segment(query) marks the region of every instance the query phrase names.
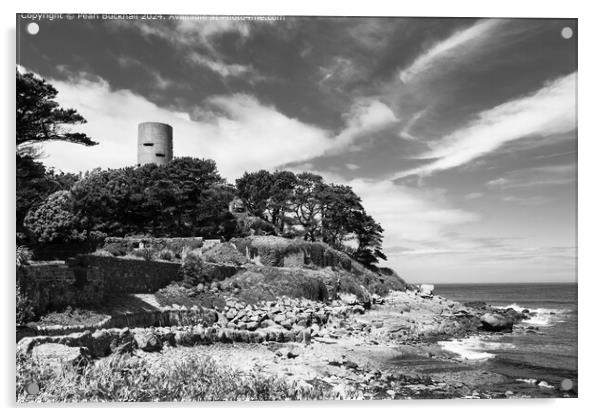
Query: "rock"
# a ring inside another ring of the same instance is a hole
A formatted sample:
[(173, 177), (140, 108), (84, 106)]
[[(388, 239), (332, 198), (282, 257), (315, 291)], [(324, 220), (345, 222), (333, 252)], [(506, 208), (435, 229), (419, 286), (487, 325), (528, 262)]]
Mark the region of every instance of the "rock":
[(246, 329), (250, 331), (254, 331), (258, 329), (260, 325), (259, 322), (255, 321), (253, 321), (246, 324)]
[(91, 336), (91, 344), (89, 348), (91, 353), (95, 357), (103, 357), (109, 355), (111, 351), (111, 345), (113, 338), (111, 334), (108, 330), (102, 329), (94, 332)]
[(293, 359), (299, 356), (299, 352), (297, 350), (285, 347), (282, 347), (276, 351), (276, 355), (280, 357), (289, 359)]
[(162, 350), (162, 344), (160, 340), (156, 335), (149, 331), (136, 331), (134, 334), (134, 339), (138, 347), (144, 351), (150, 352), (154, 352)]
[(430, 284), (421, 284), (419, 288), (419, 295), (424, 298), (425, 297), (433, 297), (434, 285)]
[(339, 294), (339, 298), (344, 304), (351, 305), (357, 305), (360, 303), (356, 295), (349, 293), (341, 293)]
[(266, 319), (262, 321), (260, 325), (262, 328), (266, 328), (275, 325), (275, 322), (270, 319)]
[(365, 312), (365, 308), (363, 306), (359, 305), (354, 305), (352, 309), (353, 313), (360, 314), (364, 314)]
[(311, 342), (311, 330), (308, 328), (307, 328), (302, 331), (302, 338), (303, 342), (305, 345), (309, 345)]
[(113, 338), (110, 345), (110, 351), (113, 353), (117, 353), (119, 354), (134, 351), (136, 344), (134, 337), (129, 328), (122, 328)]
[(217, 313), (217, 319), (216, 321), (218, 325), (224, 327), (228, 324), (229, 320), (223, 313)]
[(42, 364), (47, 365), (55, 372), (60, 372), (64, 364), (65, 365), (72, 365), (76, 366), (85, 364), (88, 360), (88, 355), (85, 348), (79, 347), (70, 347), (62, 344), (54, 343), (48, 343), (34, 346), (32, 350), (32, 358)]
[(465, 302), (464, 304), (465, 306), (470, 308), (481, 309), (486, 307), (487, 306), (485, 302), (481, 301), (472, 301), (468, 302)]
[(486, 313), (480, 317), (480, 321), (483, 329), (487, 331), (496, 332), (511, 332), (513, 327), (513, 321), (499, 314), (490, 313)]
[(176, 345), (181, 346), (190, 346), (194, 345), (194, 336), (192, 332), (188, 331), (176, 331), (174, 335), (174, 341)]
[(283, 320), (280, 324), (282, 327), (288, 330), (292, 329), (293, 324), (290, 319)]
[(31, 353), (32, 350), (35, 345), (37, 340), (33, 337), (28, 337), (21, 339), (17, 344), (17, 354), (27, 354)]

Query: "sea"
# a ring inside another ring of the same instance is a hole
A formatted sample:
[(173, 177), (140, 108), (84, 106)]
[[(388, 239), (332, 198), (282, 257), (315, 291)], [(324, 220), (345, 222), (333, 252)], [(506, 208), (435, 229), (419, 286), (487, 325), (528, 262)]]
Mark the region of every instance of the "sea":
[(564, 392), (573, 397), (577, 394), (578, 359), (577, 354), (578, 322), (577, 283), (540, 283), (535, 284), (440, 284), (435, 287), (436, 294), (459, 302), (482, 301), (499, 308), (513, 308), (519, 311), (527, 309), (535, 315), (516, 325), (513, 332), (508, 334), (483, 335), (440, 342), (440, 346), (466, 362), (490, 372), (504, 376), (504, 382), (501, 388), (535, 397), (557, 396)]

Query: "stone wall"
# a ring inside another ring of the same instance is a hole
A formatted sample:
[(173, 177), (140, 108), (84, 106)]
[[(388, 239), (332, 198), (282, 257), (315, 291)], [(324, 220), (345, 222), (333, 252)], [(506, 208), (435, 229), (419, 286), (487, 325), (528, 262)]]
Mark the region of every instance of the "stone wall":
[(156, 261), (149, 261), (142, 259), (137, 259), (90, 255), (82, 255), (68, 262), (74, 267), (82, 267), (86, 270), (88, 279), (93, 281), (100, 280), (104, 281), (105, 292), (110, 293), (153, 293), (166, 286), (171, 282), (181, 278), (179, 272), (181, 263)]
[(124, 255), (130, 253), (135, 249), (146, 248), (156, 251), (164, 249), (168, 249), (174, 252), (177, 256), (181, 255), (184, 248), (193, 249), (204, 247), (205, 240), (201, 237), (187, 237), (165, 238), (141, 237), (107, 237), (104, 242), (104, 248), (116, 255)]
[(48, 310), (58, 310), (70, 305), (84, 304), (89, 305), (97, 304), (102, 301), (105, 293), (104, 281), (96, 276), (87, 276), (86, 272), (77, 267), (70, 267), (62, 262), (45, 262), (28, 266), (18, 267), (16, 275), (18, 284), (24, 294), (29, 300), (36, 314), (44, 313)]
[[(17, 282), (23, 292), (31, 302), (35, 313), (39, 315), (51, 310), (61, 310), (68, 306), (92, 306), (101, 304), (107, 297), (115, 294), (138, 293), (153, 293), (175, 281), (181, 280), (183, 276), (180, 272), (181, 263), (162, 261), (152, 261), (134, 258), (123, 258), (88, 254), (69, 259), (65, 263), (60, 261), (35, 263), (17, 268)], [(237, 273), (239, 268), (235, 266), (206, 262), (204, 269), (204, 283), (220, 281)]]

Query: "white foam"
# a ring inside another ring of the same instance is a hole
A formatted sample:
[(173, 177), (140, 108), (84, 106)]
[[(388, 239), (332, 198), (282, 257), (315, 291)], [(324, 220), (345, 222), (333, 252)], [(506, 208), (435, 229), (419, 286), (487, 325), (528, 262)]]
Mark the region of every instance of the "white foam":
[(525, 383), (534, 385), (537, 384), (537, 379), (529, 378), (531, 379), (522, 379), (518, 378), (520, 379), (516, 379), (516, 381), (523, 382)]
[(503, 349), (510, 349), (515, 348), (513, 344), (487, 341), (491, 337), (479, 336), (472, 336), (464, 339), (455, 339), (448, 341), (439, 341), (438, 344), (440, 346), (445, 350), (456, 354), (466, 360), (482, 361), (490, 359), (495, 357), (495, 354), (488, 351)]
[(522, 321), (522, 323), (531, 326), (549, 326), (556, 322), (562, 322), (559, 316), (560, 315), (568, 311), (564, 309), (538, 308), (531, 309), (521, 306), (515, 303), (504, 306), (495, 306), (496, 309), (512, 309), (518, 312), (521, 312), (526, 309), (533, 315)]

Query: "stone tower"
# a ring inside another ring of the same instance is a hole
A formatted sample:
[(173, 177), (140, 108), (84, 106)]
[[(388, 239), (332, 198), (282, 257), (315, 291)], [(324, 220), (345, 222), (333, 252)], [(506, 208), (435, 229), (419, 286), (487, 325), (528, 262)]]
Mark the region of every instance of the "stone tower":
[(156, 122), (143, 122), (138, 125), (137, 166), (152, 163), (159, 165), (163, 165), (169, 162), (173, 159), (173, 128), (167, 124)]

